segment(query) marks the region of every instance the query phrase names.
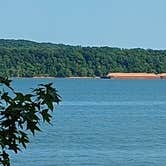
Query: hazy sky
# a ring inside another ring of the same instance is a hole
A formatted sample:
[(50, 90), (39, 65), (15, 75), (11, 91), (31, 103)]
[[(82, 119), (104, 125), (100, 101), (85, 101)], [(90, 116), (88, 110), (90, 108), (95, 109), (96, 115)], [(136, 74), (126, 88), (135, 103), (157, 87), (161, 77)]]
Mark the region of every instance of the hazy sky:
[(24, 39), (42, 42), (49, 42), (69, 44), (73, 45), (94, 46), (104, 46), (102, 45), (126, 48), (136, 47), (149, 48), (166, 49), (166, 0), (0, 0), (0, 38)]

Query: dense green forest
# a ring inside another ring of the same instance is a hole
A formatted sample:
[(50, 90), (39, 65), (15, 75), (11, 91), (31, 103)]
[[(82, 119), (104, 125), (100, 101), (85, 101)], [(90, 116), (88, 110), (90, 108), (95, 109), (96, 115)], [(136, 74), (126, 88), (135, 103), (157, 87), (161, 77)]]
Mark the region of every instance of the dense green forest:
[(22, 40), (8, 40), (0, 39), (0, 69), (1, 75), (15, 77), (22, 77), (45, 76), (61, 77), (80, 76), (104, 76), (111, 72), (150, 72), (159, 73), (166, 72), (166, 50), (156, 50), (146, 49), (148, 50), (138, 48), (134, 49), (124, 49), (108, 47), (91, 47), (73, 46), (60, 44), (42, 43), (38, 43), (30, 41)]

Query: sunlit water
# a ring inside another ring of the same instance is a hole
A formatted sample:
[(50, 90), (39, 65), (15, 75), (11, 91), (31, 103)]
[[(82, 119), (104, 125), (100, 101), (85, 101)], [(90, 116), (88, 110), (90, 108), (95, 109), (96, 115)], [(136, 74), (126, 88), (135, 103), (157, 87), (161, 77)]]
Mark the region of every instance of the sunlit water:
[(33, 138), (31, 138), (31, 142), (26, 150), (16, 155), (12, 155), (12, 165), (15, 166), (165, 166), (166, 164), (166, 81), (162, 80), (108, 80), (86, 79), (15, 79), (13, 85), (19, 90), (26, 92), (39, 83), (53, 82), (56, 86), (63, 99), (63, 101), (56, 109), (53, 115), (53, 126), (47, 125), (42, 127), (43, 132), (39, 133)]

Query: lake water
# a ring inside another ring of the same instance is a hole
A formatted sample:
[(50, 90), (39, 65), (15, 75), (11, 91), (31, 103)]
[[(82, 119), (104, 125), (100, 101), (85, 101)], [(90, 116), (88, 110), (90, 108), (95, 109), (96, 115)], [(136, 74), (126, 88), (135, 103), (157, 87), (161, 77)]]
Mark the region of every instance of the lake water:
[(57, 108), (53, 114), (53, 126), (47, 125), (42, 127), (43, 132), (39, 132), (36, 136), (31, 138), (31, 142), (26, 150), (24, 150), (17, 155), (12, 155), (12, 166), (165, 166), (166, 164), (166, 81), (162, 80), (111, 80), (89, 79), (15, 79), (13, 83), (14, 87), (25, 92), (40, 83), (53, 82), (56, 86), (63, 99), (63, 101)]

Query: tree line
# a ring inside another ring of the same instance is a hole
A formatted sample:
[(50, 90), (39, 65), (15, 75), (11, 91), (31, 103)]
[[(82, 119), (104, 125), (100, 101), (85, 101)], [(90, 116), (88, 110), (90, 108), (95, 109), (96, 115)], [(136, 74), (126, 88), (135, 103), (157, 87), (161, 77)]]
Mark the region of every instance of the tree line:
[(125, 49), (109, 47), (91, 47), (73, 46), (60, 44), (44, 43), (39, 43), (30, 41), (22, 40), (10, 40), (0, 39), (0, 69), (1, 75), (11, 77), (32, 77), (36, 76), (67, 77), (73, 77), (71, 76), (80, 77), (92, 77), (97, 76), (101, 77), (105, 76), (110, 72), (134, 72), (161, 73), (166, 72), (166, 50), (157, 50), (136, 48), (134, 49)]

